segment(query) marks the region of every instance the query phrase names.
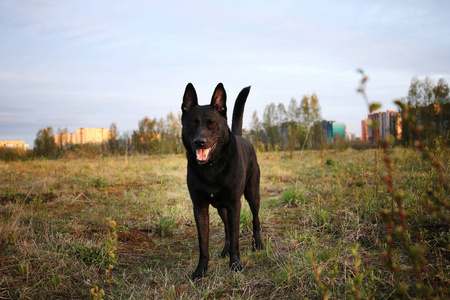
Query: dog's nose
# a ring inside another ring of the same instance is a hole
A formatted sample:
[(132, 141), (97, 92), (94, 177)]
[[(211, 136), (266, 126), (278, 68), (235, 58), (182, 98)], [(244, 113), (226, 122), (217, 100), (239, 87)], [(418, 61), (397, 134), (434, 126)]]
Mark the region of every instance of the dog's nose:
[(207, 142), (206, 138), (202, 137), (200, 137), (195, 139), (194, 140), (194, 144), (198, 147), (203, 147), (206, 143)]

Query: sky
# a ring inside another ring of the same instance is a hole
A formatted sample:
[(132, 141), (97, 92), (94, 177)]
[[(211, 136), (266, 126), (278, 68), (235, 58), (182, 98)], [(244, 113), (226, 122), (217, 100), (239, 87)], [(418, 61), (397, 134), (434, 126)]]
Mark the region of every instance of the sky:
[(427, 76), (435, 82), (441, 77), (450, 83), (450, 1), (287, 1), (283, 0), (197, 1), (79, 0), (75, 1), (15, 0), (0, 0), (0, 140), (23, 140), (32, 147), (38, 130), (50, 126), (74, 132), (76, 128), (108, 128), (114, 121), (120, 133), (131, 133), (145, 116), (160, 118), (170, 113), (179, 113), (186, 83), (193, 82), (201, 104), (209, 104), (215, 86), (222, 81), (227, 92), (230, 117), (235, 98), (242, 88), (252, 85), (244, 116), (244, 126), (249, 127), (253, 112), (257, 111), (260, 121), (267, 103), (284, 103), (286, 107), (293, 97), (300, 103), (303, 96), (317, 93), (323, 119), (346, 123), (348, 132), (361, 136), (361, 120), (365, 119), (368, 110), (362, 96), (356, 92), (362, 75), (355, 70), (362, 68), (369, 77), (366, 90), (369, 101), (382, 103), (382, 110), (395, 109), (394, 100), (406, 96), (413, 76), (422, 80)]

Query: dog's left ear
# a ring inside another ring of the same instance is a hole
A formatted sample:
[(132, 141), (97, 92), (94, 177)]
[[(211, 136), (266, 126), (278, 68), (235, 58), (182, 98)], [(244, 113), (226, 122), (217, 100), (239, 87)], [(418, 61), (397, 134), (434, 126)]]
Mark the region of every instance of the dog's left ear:
[(227, 107), (226, 106), (226, 93), (224, 87), (222, 83), (219, 83), (215, 89), (211, 100), (211, 104), (210, 105), (212, 106), (220, 113), (226, 118)]

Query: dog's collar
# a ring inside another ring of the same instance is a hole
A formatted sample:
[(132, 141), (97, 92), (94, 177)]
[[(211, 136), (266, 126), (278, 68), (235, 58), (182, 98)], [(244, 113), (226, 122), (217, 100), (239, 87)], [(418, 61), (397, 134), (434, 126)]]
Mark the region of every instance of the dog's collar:
[(220, 158), (224, 155), (224, 151), (221, 155), (220, 153), (220, 156), (212, 162), (207, 164), (210, 166), (213, 166), (219, 159), (220, 161)]

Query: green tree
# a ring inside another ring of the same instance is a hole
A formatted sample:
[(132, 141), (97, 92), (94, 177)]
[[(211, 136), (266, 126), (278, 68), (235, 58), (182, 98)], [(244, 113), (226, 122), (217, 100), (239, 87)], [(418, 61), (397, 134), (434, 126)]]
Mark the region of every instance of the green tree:
[(55, 137), (55, 141), (57, 145), (62, 151), (65, 146), (67, 147), (68, 141), (68, 131), (67, 127), (63, 129), (59, 128), (58, 127), (57, 133), (58, 138), (56, 139)]
[(132, 138), (131, 138), (129, 133), (127, 132), (123, 132), (118, 139), (119, 150), (121, 155), (125, 155), (127, 156), (131, 154), (132, 154)]
[(295, 98), (291, 98), (291, 100), (288, 106), (287, 115), (288, 121), (291, 122), (300, 122), (300, 119), (301, 113), (296, 100)]
[(150, 119), (148, 116), (138, 122), (138, 130), (133, 131), (132, 137), (134, 149), (139, 152), (148, 154), (163, 153), (181, 153), (183, 148), (181, 141), (181, 114), (175, 115), (171, 111), (165, 118), (155, 119), (157, 118)]
[(107, 145), (108, 143), (108, 149), (109, 153), (116, 154), (119, 150), (119, 140), (117, 139), (117, 135), (118, 131), (116, 123), (112, 122), (109, 129), (110, 130), (108, 136), (108, 140)]
[(310, 128), (310, 139), (312, 147), (322, 147), (325, 141), (324, 134), (321, 122), (321, 108), (319, 102), (318, 96), (313, 92), (310, 99), (310, 120), (312, 122), (308, 125)]
[[(449, 135), (450, 127), (450, 102), (448, 85), (444, 79), (439, 79), (437, 84), (427, 77), (422, 81), (415, 76), (411, 81), (407, 96), (399, 101), (404, 103), (402, 114), (408, 113), (414, 115), (415, 123), (423, 129), (420, 133), (421, 138), (426, 146), (433, 146), (437, 137), (441, 136), (445, 137)], [(416, 137), (416, 133), (412, 131), (406, 122), (402, 122), (402, 139), (404, 143), (411, 143)]]
[(405, 100), (406, 100), (406, 104), (413, 106), (421, 105), (421, 98), (420, 85), (420, 81), (417, 77), (413, 77), (408, 91), (408, 94)]
[(157, 152), (161, 135), (157, 130), (157, 122), (156, 118), (152, 119), (148, 118), (149, 117), (146, 117), (138, 122), (138, 131), (133, 131), (133, 135), (132, 137), (134, 149), (141, 153), (151, 154)]
[(162, 145), (164, 153), (182, 153), (181, 134), (181, 116), (179, 113), (176, 117), (171, 111), (166, 117), (165, 120), (160, 120), (161, 125), (162, 129)]
[(450, 102), (449, 92), (450, 92), (448, 84), (443, 78), (442, 78), (438, 80), (437, 85), (433, 87), (433, 92), (435, 103), (441, 105), (445, 104)]
[(268, 142), (268, 149), (270, 150), (274, 150), (276, 146), (277, 147), (278, 147), (279, 139), (279, 124), (276, 123), (277, 118), (276, 115), (276, 105), (273, 103), (269, 103), (271, 104), (267, 105), (264, 111), (263, 118), (263, 126), (265, 131), (266, 131)]
[(256, 149), (263, 150), (265, 150), (264, 146), (265, 142), (265, 136), (262, 124), (261, 124), (257, 115), (257, 111), (254, 111), (252, 116), (252, 120), (250, 124), (250, 131), (248, 135), (248, 137), (252, 142)]
[(311, 136), (312, 144), (314, 148), (323, 148), (329, 145), (328, 144), (327, 137), (325, 137), (324, 131), (323, 124), (321, 120), (316, 120), (313, 124), (311, 130)]
[(315, 123), (315, 122), (320, 120), (321, 118), (321, 108), (319, 104), (319, 100), (317, 95), (314, 93), (313, 93), (310, 99), (310, 115), (311, 123)]
[(277, 124), (278, 129), (277, 132), (279, 136), (278, 139), (278, 145), (280, 149), (284, 149), (287, 146), (288, 142), (288, 134), (284, 133), (286, 132), (287, 122), (287, 114), (286, 109), (283, 103), (279, 103), (277, 106), (275, 114), (274, 123)]
[(304, 127), (301, 121), (302, 112), (300, 107), (299, 107), (295, 98), (292, 98), (288, 106), (287, 117), (287, 146), (289, 150), (291, 158), (293, 156), (293, 152), (299, 145), (301, 139), (304, 134)]
[(57, 147), (54, 136), (53, 129), (53, 128), (49, 126), (49, 127), (42, 129), (39, 130), (36, 136), (36, 138), (34, 142), (35, 146), (34, 151), (35, 149), (35, 155), (39, 157), (45, 157), (49, 158), (55, 156), (57, 152)]
[[(303, 97), (300, 105), (300, 109), (302, 117), (302, 122), (306, 130), (306, 134), (303, 138), (302, 144), (307, 143), (310, 149), (313, 147), (313, 140), (316, 141), (321, 140), (320, 136), (316, 138), (312, 135), (319, 131), (315, 130), (312, 130), (313, 125), (321, 119), (321, 109), (319, 104), (319, 100), (316, 94), (314, 93), (310, 96), (312, 97), (304, 96)], [(315, 146), (319, 145), (314, 145)]]
[(309, 97), (305, 95), (304, 95), (301, 101), (300, 105), (300, 109), (302, 121), (302, 123), (306, 124), (310, 124), (311, 122), (310, 114), (310, 110)]

